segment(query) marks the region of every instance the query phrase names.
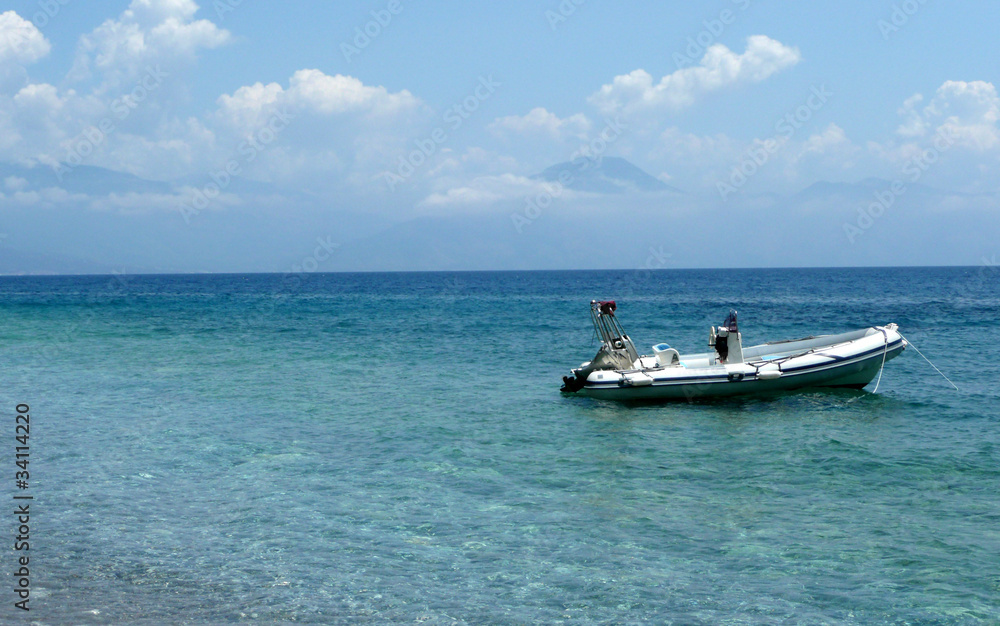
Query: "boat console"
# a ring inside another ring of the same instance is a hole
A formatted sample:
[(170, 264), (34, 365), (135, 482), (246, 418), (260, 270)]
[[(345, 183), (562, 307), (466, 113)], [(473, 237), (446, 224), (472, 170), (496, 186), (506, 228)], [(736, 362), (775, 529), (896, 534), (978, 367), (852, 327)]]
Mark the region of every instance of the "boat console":
[(742, 348), (742, 336), (738, 329), (737, 314), (736, 310), (731, 310), (724, 322), (717, 330), (713, 325), (710, 331), (709, 346), (713, 348), (715, 352), (714, 357), (710, 356), (710, 365), (721, 364), (735, 364), (744, 362)]

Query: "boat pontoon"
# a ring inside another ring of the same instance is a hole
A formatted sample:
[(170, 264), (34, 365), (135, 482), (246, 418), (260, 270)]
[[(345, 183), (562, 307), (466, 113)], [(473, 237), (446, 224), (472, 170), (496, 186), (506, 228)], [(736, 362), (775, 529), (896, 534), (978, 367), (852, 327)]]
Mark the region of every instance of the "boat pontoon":
[(591, 316), (601, 347), (593, 359), (572, 370), (572, 376), (564, 377), (561, 391), (610, 400), (689, 399), (789, 390), (810, 387), (843, 387), (860, 389), (871, 383), (887, 361), (901, 353), (908, 344), (899, 333), (896, 323), (832, 335), (812, 336), (797, 340), (775, 341), (752, 347), (743, 347), (735, 310), (730, 312), (723, 325), (710, 329), (709, 352), (683, 355), (665, 343), (653, 346), (653, 355), (639, 355), (615, 314), (615, 301), (592, 301)]

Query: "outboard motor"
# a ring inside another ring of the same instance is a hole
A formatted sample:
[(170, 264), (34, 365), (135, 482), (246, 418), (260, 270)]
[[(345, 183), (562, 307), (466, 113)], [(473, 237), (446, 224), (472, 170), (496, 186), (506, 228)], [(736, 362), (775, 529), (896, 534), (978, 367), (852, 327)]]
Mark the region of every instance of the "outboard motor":
[(736, 310), (731, 310), (724, 322), (718, 329), (711, 327), (709, 345), (715, 348), (719, 363), (743, 363), (742, 346), (742, 338), (738, 328)]

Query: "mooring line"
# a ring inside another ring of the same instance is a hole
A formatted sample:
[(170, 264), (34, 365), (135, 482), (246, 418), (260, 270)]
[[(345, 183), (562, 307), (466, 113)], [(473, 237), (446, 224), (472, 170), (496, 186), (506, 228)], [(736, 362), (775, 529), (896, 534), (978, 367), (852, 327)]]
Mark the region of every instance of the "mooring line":
[(876, 386), (872, 393), (877, 393), (877, 392), (884, 369), (886, 359), (888, 344), (888, 338), (886, 330), (883, 328), (878, 329), (883, 333), (885, 341), (882, 364), (881, 364), (877, 381)]
[(912, 347), (916, 350), (919, 355), (936, 371), (957, 390), (960, 391), (960, 389), (929, 360), (912, 342), (900, 333), (899, 333), (902, 338)]

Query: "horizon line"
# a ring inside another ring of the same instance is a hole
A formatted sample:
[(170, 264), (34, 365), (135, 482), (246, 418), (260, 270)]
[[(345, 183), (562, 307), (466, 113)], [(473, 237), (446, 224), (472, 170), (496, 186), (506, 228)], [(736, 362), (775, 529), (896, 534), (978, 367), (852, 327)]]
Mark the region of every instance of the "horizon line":
[(431, 270), (355, 270), (311, 272), (301, 271), (251, 271), (247, 272), (229, 271), (152, 272), (148, 271), (97, 273), (0, 273), (0, 278), (42, 278), (97, 277), (142, 276), (263, 276), (310, 275), (399, 274), (444, 274), (507, 273), (574, 272), (659, 272), (682, 271), (746, 271), (789, 270), (855, 270), (878, 269), (975, 269), (989, 264), (967, 265), (893, 265), (839, 266), (774, 266), (752, 267), (682, 267), (634, 268), (522, 269)]

